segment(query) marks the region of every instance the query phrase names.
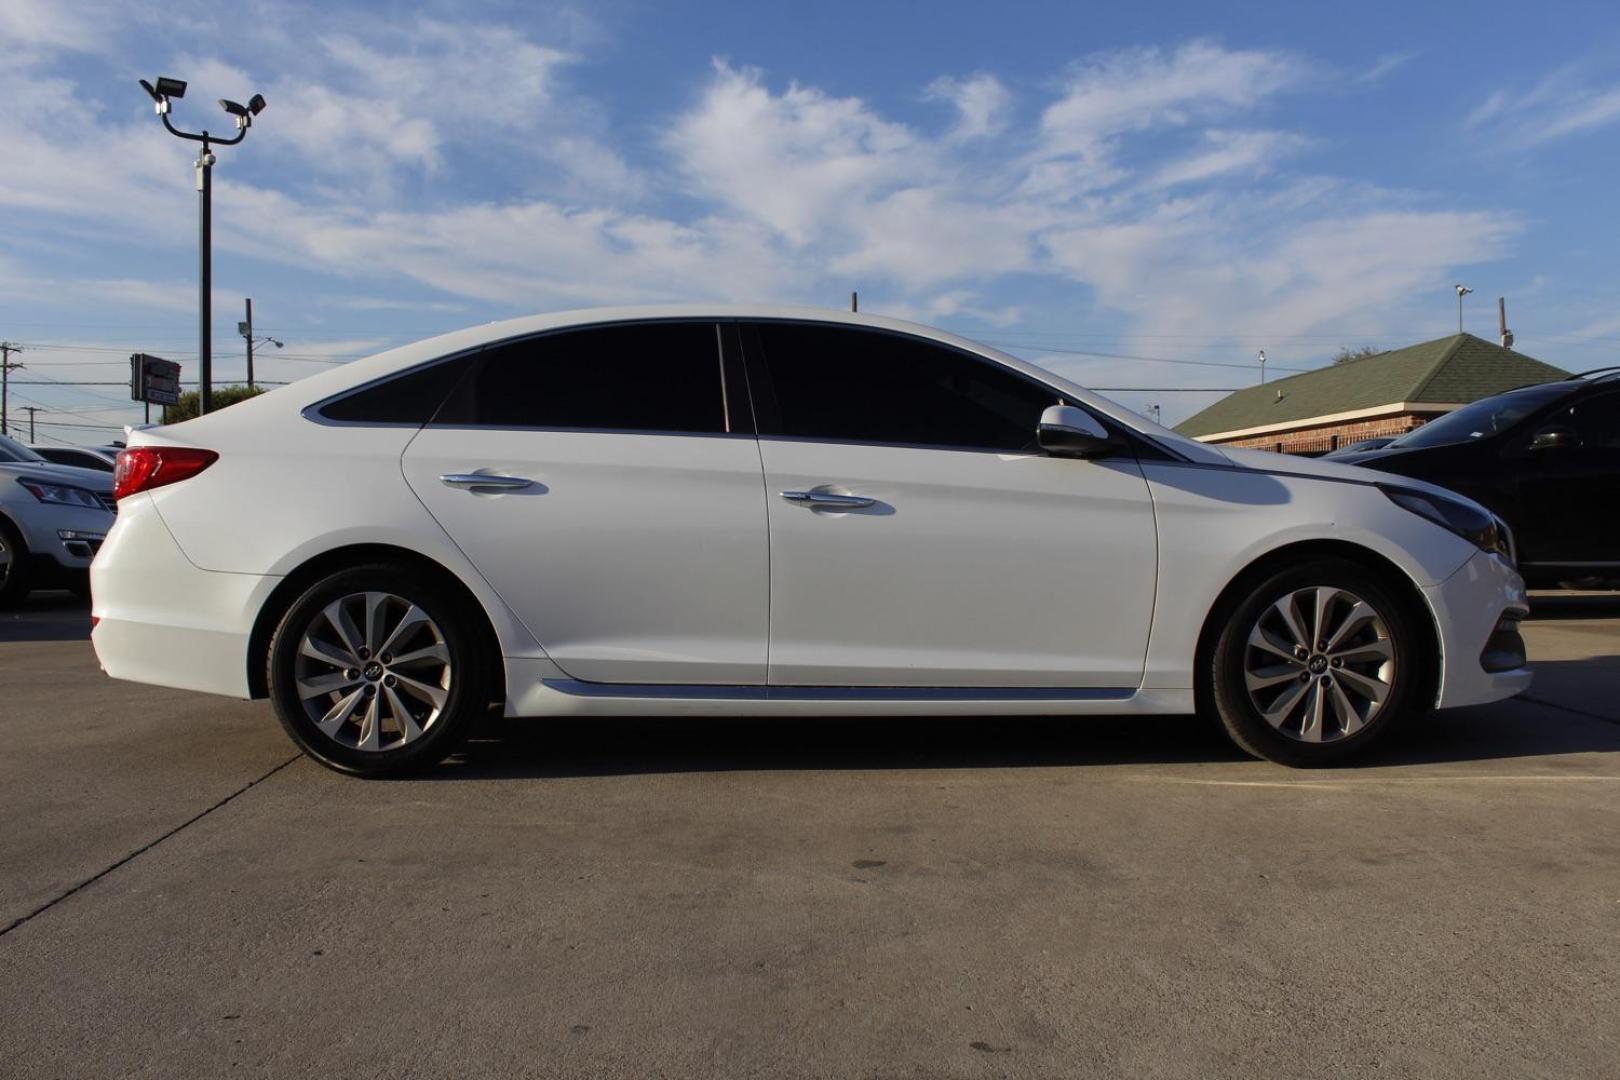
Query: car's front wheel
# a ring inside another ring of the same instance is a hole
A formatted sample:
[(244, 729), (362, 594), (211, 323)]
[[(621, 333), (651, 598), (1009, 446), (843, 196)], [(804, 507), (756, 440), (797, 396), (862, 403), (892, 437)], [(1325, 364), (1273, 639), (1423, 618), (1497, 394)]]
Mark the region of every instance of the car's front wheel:
[(4, 520), (0, 518), (0, 609), (20, 602), (27, 596), (30, 589), (28, 560), (26, 548), (17, 532)]
[(339, 571), (312, 585), (285, 613), (270, 643), (268, 680), (272, 701), (283, 726), (306, 753), (337, 771), (366, 776), (401, 775), (435, 764), (454, 751), (490, 700), (488, 666), (478, 654), (479, 635), (466, 601), (442, 583), (406, 565), (381, 564)]
[(1296, 767), (1331, 765), (1361, 750), (1417, 708), (1425, 661), (1422, 639), (1408, 607), (1380, 576), (1355, 562), (1323, 558), (1281, 570), (1258, 582), (1231, 612), (1215, 643), (1209, 672), (1209, 700), (1227, 733), (1241, 748), (1258, 757)]

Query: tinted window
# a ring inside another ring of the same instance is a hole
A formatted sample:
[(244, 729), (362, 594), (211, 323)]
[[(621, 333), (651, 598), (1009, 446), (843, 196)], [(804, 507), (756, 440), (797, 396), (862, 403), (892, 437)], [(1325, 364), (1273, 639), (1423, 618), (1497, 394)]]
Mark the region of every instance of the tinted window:
[(716, 326), (711, 323), (668, 323), (602, 327), (544, 335), (492, 347), (480, 355), (476, 370), (458, 389), (434, 422), (499, 426), (702, 433), (722, 433), (728, 430)]
[(1583, 448), (1609, 450), (1620, 449), (1620, 392), (1581, 399), (1567, 410), (1561, 410), (1548, 419), (1548, 424), (1565, 423), (1574, 428)]
[(767, 434), (876, 443), (893, 443), (1007, 451), (1032, 450), (1041, 412), (1059, 399), (1052, 391), (990, 362), (904, 336), (832, 326), (761, 323), (756, 327), (776, 406)]
[(439, 363), (395, 377), (328, 404), (320, 410), (324, 417), (340, 421), (421, 425), (428, 422), (468, 367), (468, 358)]

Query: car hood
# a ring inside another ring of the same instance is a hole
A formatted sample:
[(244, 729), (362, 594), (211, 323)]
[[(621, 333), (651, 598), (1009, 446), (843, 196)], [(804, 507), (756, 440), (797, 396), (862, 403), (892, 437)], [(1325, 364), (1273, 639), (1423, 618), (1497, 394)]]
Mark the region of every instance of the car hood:
[[(1493, 513), (1474, 499), (1438, 485), (1404, 475), (1396, 474), (1359, 466), (1344, 459), (1331, 460), (1284, 455), (1272, 452), (1221, 447), (1221, 452), (1234, 466), (1260, 471), (1336, 481), (1391, 486), (1443, 495), (1472, 505), (1487, 514)], [(1371, 458), (1390, 458), (1392, 451), (1378, 450), (1355, 456), (1357, 461)]]
[(34, 462), (0, 462), (0, 472), (15, 476), (29, 476), (77, 487), (110, 496), (113, 490), (112, 475), (99, 470), (62, 465)]

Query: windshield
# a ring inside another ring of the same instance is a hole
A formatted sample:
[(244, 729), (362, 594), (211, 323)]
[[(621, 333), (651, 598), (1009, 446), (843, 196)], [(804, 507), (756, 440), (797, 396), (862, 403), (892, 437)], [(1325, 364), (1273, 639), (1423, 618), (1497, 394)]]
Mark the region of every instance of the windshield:
[(1570, 392), (1571, 386), (1563, 383), (1551, 383), (1513, 391), (1477, 401), (1442, 416), (1389, 443), (1388, 449), (1418, 448), (1463, 443), (1492, 436), (1504, 432), (1543, 406)]
[(28, 462), (47, 463), (45, 458), (26, 446), (6, 436), (0, 436), (0, 462)]

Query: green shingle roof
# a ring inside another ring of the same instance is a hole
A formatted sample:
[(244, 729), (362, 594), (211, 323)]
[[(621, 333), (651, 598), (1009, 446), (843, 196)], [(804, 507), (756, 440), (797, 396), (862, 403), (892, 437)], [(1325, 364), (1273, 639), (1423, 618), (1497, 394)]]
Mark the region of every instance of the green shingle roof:
[(1410, 402), (1456, 405), (1522, 386), (1561, 379), (1568, 372), (1469, 334), (1459, 334), (1282, 378), (1234, 392), (1178, 425), (1176, 430), (1192, 437), (1277, 425), (1300, 425), (1317, 417)]

